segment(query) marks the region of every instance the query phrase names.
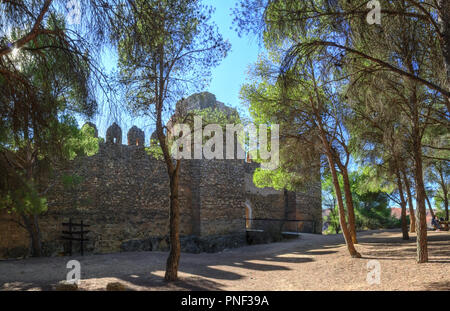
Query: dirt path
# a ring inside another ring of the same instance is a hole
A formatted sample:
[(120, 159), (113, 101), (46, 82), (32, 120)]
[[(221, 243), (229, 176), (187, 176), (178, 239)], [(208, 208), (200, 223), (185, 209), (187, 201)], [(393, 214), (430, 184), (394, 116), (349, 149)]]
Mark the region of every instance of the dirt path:
[[(429, 241), (430, 263), (415, 264), (415, 236), (411, 235), (410, 241), (402, 241), (400, 232), (396, 230), (384, 231), (370, 231), (358, 234), (360, 243), (356, 246), (363, 255), (363, 259), (353, 259), (349, 257), (341, 235), (330, 235), (326, 236), (303, 234), (301, 238), (287, 242), (243, 247), (213, 254), (182, 254), (180, 266), (180, 281), (168, 285), (163, 279), (167, 252), (134, 252), (87, 256), (70, 258), (79, 260), (81, 264), (81, 290), (103, 290), (108, 282), (120, 281), (133, 290), (450, 290), (450, 232), (429, 232)], [(6, 261), (0, 261), (0, 290), (51, 290), (56, 283), (64, 279), (67, 272), (66, 263), (70, 257), (59, 257)], [(366, 279), (368, 271), (367, 264), (370, 260), (378, 260), (381, 268), (381, 284), (369, 285)]]

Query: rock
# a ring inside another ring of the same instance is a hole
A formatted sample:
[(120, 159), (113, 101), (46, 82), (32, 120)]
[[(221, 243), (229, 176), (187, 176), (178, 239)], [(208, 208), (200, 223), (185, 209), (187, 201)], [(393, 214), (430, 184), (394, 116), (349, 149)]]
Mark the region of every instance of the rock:
[(112, 282), (107, 284), (106, 289), (108, 291), (127, 291), (127, 287), (123, 284), (119, 282)]
[(211, 93), (207, 92), (198, 93), (194, 94), (183, 100), (177, 103), (176, 108), (177, 111), (182, 111), (182, 112), (198, 110), (206, 109), (208, 108), (221, 111), (225, 113), (229, 116), (233, 114), (237, 114), (237, 110), (233, 108), (227, 106), (223, 103), (217, 100), (215, 95)]
[(78, 286), (76, 283), (72, 282), (64, 281), (62, 281), (58, 283), (55, 288), (56, 291), (76, 291), (78, 290)]

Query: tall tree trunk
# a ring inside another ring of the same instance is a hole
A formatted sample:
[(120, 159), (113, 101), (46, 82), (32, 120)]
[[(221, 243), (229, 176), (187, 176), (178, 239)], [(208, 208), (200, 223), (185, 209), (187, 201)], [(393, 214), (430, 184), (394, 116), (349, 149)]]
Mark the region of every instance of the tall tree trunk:
[(342, 165), (342, 168), (339, 164), (343, 177), (344, 193), (345, 197), (348, 215), (349, 229), (353, 244), (357, 244), (356, 228), (355, 219), (354, 207), (353, 203), (348, 171), (346, 167)]
[[(426, 126), (421, 119), (421, 107), (419, 107), (419, 100), (417, 94), (417, 86), (413, 81), (409, 81), (411, 93), (409, 107), (411, 114), (411, 124), (412, 150), (414, 163), (413, 167), (413, 171), (415, 183), (416, 195), (416, 230), (417, 252), (417, 263), (423, 263), (428, 262), (427, 231), (425, 198), (426, 194), (423, 176), (422, 143), (422, 135), (424, 128), (421, 126)], [(414, 72), (413, 62), (412, 58), (408, 55), (406, 64), (410, 73)], [(404, 170), (405, 182), (409, 181)], [(408, 184), (407, 185), (407, 190), (410, 189)]]
[(417, 263), (424, 263), (428, 261), (427, 236), (426, 212), (425, 199), (426, 194), (423, 179), (422, 163), (422, 159), (420, 146), (415, 145), (414, 148), (415, 168), (416, 190), (417, 221), (416, 225), (417, 239)]
[(408, 231), (406, 216), (406, 202), (403, 191), (402, 179), (401, 178), (400, 172), (397, 168), (397, 174), (396, 172), (397, 178), (397, 182), (400, 198), (401, 204), (401, 218), (402, 236), (403, 240), (409, 240), (409, 236)]
[(331, 146), (328, 141), (324, 130), (323, 129), (322, 124), (320, 120), (318, 120), (318, 125), (320, 133), (320, 138), (325, 149), (325, 153), (327, 158), (331, 174), (332, 174), (333, 185), (335, 190), (336, 197), (338, 205), (340, 226), (349, 252), (352, 258), (361, 258), (361, 254), (356, 250), (349, 231), (346, 221), (344, 205), (342, 196), (342, 192), (340, 187), (338, 177)]
[[(417, 263), (423, 263), (428, 262), (427, 232), (425, 199), (426, 194), (423, 176), (422, 144), (420, 112), (418, 102), (417, 93), (417, 89), (414, 84), (411, 88), (412, 93), (410, 103), (412, 125), (411, 129), (412, 129), (411, 135), (412, 139), (412, 150), (414, 163), (413, 170), (415, 182), (416, 202), (416, 221)], [(410, 71), (413, 71), (412, 67), (412, 63), (410, 60), (409, 65)], [(405, 182), (409, 181), (404, 170)]]
[(160, 44), (158, 47), (159, 53), (159, 83), (155, 83), (156, 113), (156, 129), (157, 135), (166, 165), (169, 178), (170, 196), (169, 209), (170, 207), (169, 230), (170, 250), (166, 264), (165, 281), (176, 281), (178, 278), (178, 271), (181, 247), (180, 248), (179, 229), (180, 218), (179, 207), (178, 189), (179, 181), (179, 171), (181, 162), (180, 158), (176, 160), (176, 165), (170, 153), (167, 138), (164, 132), (164, 127), (162, 121), (162, 112), (164, 107), (165, 89), (165, 79), (163, 70), (164, 66), (164, 45)]
[[(347, 166), (348, 164), (348, 160), (345, 165), (341, 160), (336, 150), (333, 150), (335, 157), (335, 161), (339, 168), (342, 174), (343, 178), (343, 182), (345, 199), (347, 208), (348, 218), (348, 224), (351, 237), (354, 244), (358, 243), (357, 239), (356, 230), (356, 218), (355, 216), (353, 200)], [(347, 160), (351, 156), (347, 153)]]
[(169, 256), (167, 259), (166, 266), (165, 279), (168, 281), (173, 281), (177, 280), (178, 276), (177, 274), (179, 265), (181, 246), (180, 247), (179, 228), (180, 219), (179, 204), (178, 192), (179, 178), (179, 169), (180, 165), (177, 162), (177, 166), (170, 179), (170, 251)]
[[(328, 162), (332, 178), (339, 210), (339, 214), (340, 224), (348, 250), (352, 258), (361, 258), (361, 254), (356, 250), (349, 231), (346, 222), (345, 212), (341, 189), (339, 183), (332, 147), (328, 141), (327, 136), (320, 111), (316, 107), (314, 103), (312, 106), (314, 112), (316, 125), (319, 133), (319, 137), (322, 143)], [(315, 87), (315, 91), (318, 98), (321, 98), (318, 94), (317, 86), (314, 79), (314, 73), (313, 75), (313, 79)], [(321, 102), (319, 99), (319, 103)]]
[(403, 175), (403, 179), (404, 179), (407, 196), (408, 203), (410, 214), (410, 232), (413, 233), (416, 231), (416, 220), (414, 208), (412, 200), (412, 195), (409, 181), (408, 177), (405, 172), (406, 171), (402, 171)]
[(343, 233), (346, 244), (351, 257), (356, 258), (360, 258), (361, 256), (357, 251), (354, 246), (350, 233), (347, 226), (346, 221), (344, 206), (341, 189), (340, 187), (334, 162), (331, 154), (327, 155), (330, 170), (332, 174), (333, 183), (335, 190), (337, 200), (338, 204), (340, 224), (341, 229)]
[(168, 146), (163, 133), (161, 119), (157, 120), (157, 128), (158, 138), (160, 142), (166, 164), (169, 177), (170, 195), (170, 202), (169, 209), (170, 207), (169, 230), (170, 250), (166, 265), (165, 280), (170, 281), (176, 281), (178, 278), (177, 272), (178, 272), (179, 263), (181, 247), (180, 248), (179, 229), (180, 218), (179, 209), (178, 187), (179, 183), (179, 172), (181, 160), (176, 160), (176, 166), (174, 166), (172, 157), (170, 156)]
[(415, 180), (417, 220), (416, 224), (417, 244), (417, 263), (423, 263), (428, 262), (427, 232), (425, 199), (426, 195), (425, 187), (423, 177), (422, 143), (422, 139), (420, 125), (419, 110), (416, 93), (414, 88), (411, 102), (412, 120), (413, 121), (412, 128), (412, 149), (414, 161), (414, 176)]

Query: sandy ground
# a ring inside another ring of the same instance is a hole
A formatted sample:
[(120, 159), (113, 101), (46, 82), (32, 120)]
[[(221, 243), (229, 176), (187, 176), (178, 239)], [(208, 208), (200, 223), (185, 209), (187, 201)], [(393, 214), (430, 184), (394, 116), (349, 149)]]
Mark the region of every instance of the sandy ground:
[[(450, 290), (450, 232), (428, 232), (429, 242), (430, 262), (423, 264), (415, 264), (415, 235), (411, 234), (411, 241), (402, 241), (401, 233), (397, 230), (358, 232), (359, 243), (357, 247), (364, 258), (358, 259), (350, 258), (341, 235), (330, 235), (326, 236), (303, 234), (300, 238), (286, 242), (249, 246), (213, 254), (182, 254), (179, 273), (180, 281), (170, 284), (163, 280), (167, 252), (134, 252), (74, 257), (43, 258), (0, 261), (0, 290), (52, 290), (57, 282), (65, 279), (68, 271), (65, 264), (71, 259), (78, 259), (81, 264), (81, 277), (80, 290), (104, 290), (107, 283), (118, 281), (123, 283), (132, 290)], [(367, 263), (371, 260), (378, 260), (381, 269), (380, 284), (368, 284), (367, 279), (368, 270)]]

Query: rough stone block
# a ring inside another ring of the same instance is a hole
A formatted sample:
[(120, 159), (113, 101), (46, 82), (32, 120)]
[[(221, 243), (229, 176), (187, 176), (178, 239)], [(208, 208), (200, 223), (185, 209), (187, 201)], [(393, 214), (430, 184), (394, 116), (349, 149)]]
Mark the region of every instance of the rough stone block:
[(65, 280), (60, 282), (55, 286), (55, 290), (58, 291), (76, 291), (78, 290), (78, 286), (77, 284), (73, 282), (69, 282)]
[(110, 282), (112, 283), (108, 283), (106, 287), (106, 291), (127, 291), (127, 287), (123, 284), (119, 282)]

